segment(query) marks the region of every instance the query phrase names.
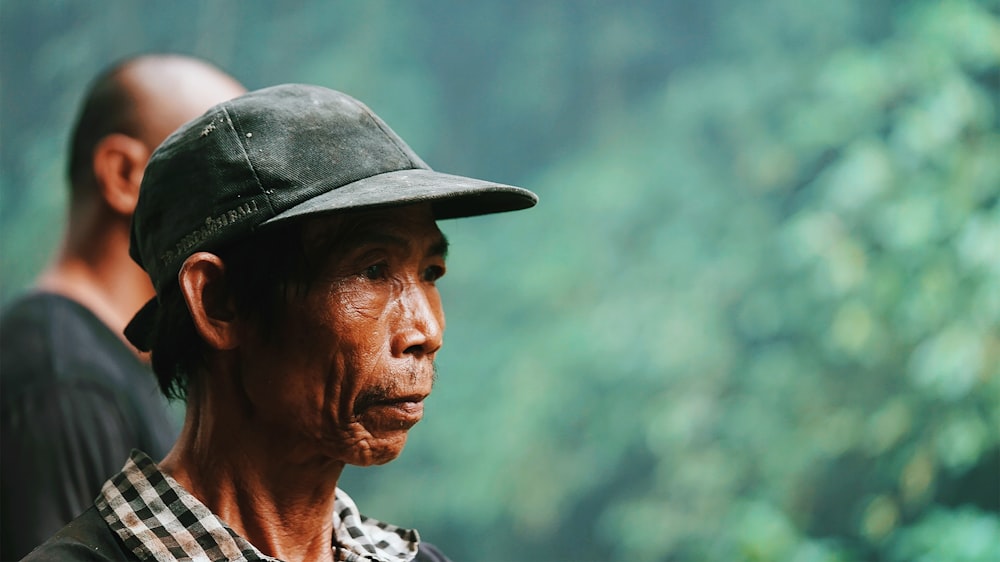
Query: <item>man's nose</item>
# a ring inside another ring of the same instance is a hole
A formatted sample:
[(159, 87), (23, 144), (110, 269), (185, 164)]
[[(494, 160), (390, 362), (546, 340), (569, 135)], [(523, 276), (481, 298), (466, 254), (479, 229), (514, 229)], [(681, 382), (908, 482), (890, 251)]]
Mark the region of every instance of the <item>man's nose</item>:
[(444, 317), (440, 299), (435, 289), (429, 288), (420, 283), (406, 285), (400, 299), (401, 321), (393, 337), (392, 350), (394, 356), (401, 357), (408, 354), (418, 357), (433, 355), (443, 345)]

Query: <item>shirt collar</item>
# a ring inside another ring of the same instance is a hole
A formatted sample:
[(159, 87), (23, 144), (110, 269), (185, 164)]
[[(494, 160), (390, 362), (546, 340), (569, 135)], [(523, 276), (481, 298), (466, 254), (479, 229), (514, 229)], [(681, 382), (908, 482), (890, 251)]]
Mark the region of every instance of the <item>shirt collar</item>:
[[(103, 519), (139, 559), (161, 562), (181, 560), (212, 560), (281, 562), (265, 555), (233, 530), (172, 478), (159, 470), (155, 463), (143, 452), (134, 449), (121, 472), (107, 481), (95, 502)], [(362, 515), (351, 498), (338, 487), (336, 494), (334, 520), (334, 542), (339, 545), (336, 559), (348, 562), (362, 561), (393, 562), (411, 561), (416, 555), (420, 537), (415, 530), (400, 528)]]

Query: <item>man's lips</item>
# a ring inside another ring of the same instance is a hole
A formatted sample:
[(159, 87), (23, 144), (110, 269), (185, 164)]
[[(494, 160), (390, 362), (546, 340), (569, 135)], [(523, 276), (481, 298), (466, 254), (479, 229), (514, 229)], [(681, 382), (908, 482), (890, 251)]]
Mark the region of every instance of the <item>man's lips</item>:
[(369, 401), (358, 408), (357, 415), (375, 426), (385, 429), (408, 429), (421, 420), (424, 408), (423, 402), (427, 394), (414, 394), (404, 396), (385, 398)]
[(370, 398), (361, 401), (356, 408), (358, 413), (362, 413), (365, 410), (375, 407), (398, 407), (411, 408), (417, 405), (422, 407), (422, 403), (428, 395), (421, 393), (414, 393), (405, 395), (369, 397)]

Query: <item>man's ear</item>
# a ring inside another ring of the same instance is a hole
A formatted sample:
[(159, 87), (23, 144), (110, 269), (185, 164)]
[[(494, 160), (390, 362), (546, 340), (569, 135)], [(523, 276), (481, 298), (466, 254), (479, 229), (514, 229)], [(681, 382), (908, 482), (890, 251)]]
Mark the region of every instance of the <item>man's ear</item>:
[(142, 141), (123, 134), (115, 133), (105, 137), (96, 145), (93, 155), (93, 170), (103, 198), (111, 208), (123, 215), (130, 217), (134, 211), (144, 170), (151, 152)]
[(189, 257), (183, 264), (178, 276), (179, 285), (196, 329), (204, 341), (212, 348), (218, 350), (228, 350), (239, 346), (236, 306), (227, 289), (225, 265), (217, 255), (206, 252), (198, 252)]

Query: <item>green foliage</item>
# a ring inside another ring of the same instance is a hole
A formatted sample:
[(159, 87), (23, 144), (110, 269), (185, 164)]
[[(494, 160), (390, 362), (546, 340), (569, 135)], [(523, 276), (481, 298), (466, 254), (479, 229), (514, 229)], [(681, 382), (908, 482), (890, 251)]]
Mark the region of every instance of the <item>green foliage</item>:
[(922, 562), (934, 560), (946, 560), (954, 562), (985, 562), (997, 559), (1000, 555), (1000, 525), (995, 514), (987, 514), (971, 509), (962, 509), (957, 511), (941, 510), (934, 510), (912, 527), (900, 530), (889, 550), (891, 560)]
[[(374, 517), (414, 526), (458, 560), (985, 560), (995, 558), (1000, 535), (1000, 13), (996, 1), (832, 2), (677, 1), (598, 5), (569, 2), (372, 2), (341, 8), (302, 2), (277, 15), (264, 4), (229, 5), (245, 19), (234, 29), (198, 33), (156, 45), (181, 49), (185, 37), (253, 86), (297, 79), (355, 92), (385, 118), (435, 167), (533, 187), (542, 197), (531, 212), (442, 223), (453, 244), (449, 274), (442, 282), (449, 326), (435, 393), (402, 458), (382, 468), (349, 471), (342, 483)], [(56, 128), (51, 121), (45, 133), (18, 137), (36, 171), (29, 177), (4, 155), (2, 223), (3, 297), (36, 270), (54, 220)], [(78, 7), (84, 22), (36, 54), (35, 65), (58, 77), (74, 70), (55, 55), (92, 34), (104, 16)], [(98, 42), (76, 58), (96, 61), (114, 48)], [(229, 11), (185, 3), (202, 20)], [(115, 21), (141, 23), (154, 17), (139, 9)], [(4, 78), (5, 123), (10, 86)]]

